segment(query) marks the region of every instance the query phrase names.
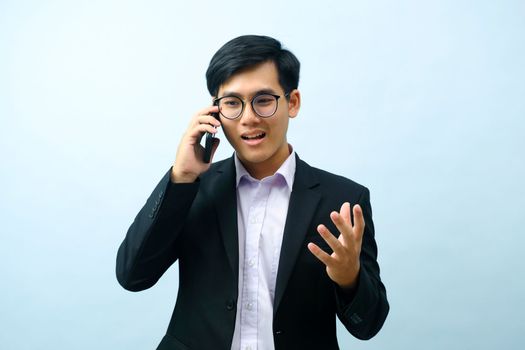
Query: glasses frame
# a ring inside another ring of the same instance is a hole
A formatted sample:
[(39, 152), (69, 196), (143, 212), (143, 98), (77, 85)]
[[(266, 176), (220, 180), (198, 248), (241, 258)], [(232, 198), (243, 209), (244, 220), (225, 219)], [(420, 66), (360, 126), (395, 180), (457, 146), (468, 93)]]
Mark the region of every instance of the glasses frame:
[[(272, 117), (276, 113), (279, 106), (279, 99), (283, 96), (270, 93), (261, 92), (257, 94), (251, 99), (250, 103), (252, 110), (258, 117), (263, 118), (268, 118)], [(260, 96), (268, 95), (274, 97), (276, 101), (276, 106), (275, 110), (272, 114), (267, 116), (263, 116), (258, 113), (257, 112), (254, 107), (254, 103), (255, 99), (259, 97)], [(236, 95), (226, 95), (219, 98), (214, 98), (213, 102), (214, 105), (219, 106), (221, 100), (225, 98), (229, 98), (233, 97), (238, 98), (241, 102), (241, 110), (239, 114), (234, 118), (230, 118), (225, 116), (219, 108), (220, 115), (229, 120), (234, 120), (238, 119), (243, 115), (246, 105), (246, 101), (238, 96)], [(290, 93), (285, 93), (283, 97), (288, 98), (290, 95)]]

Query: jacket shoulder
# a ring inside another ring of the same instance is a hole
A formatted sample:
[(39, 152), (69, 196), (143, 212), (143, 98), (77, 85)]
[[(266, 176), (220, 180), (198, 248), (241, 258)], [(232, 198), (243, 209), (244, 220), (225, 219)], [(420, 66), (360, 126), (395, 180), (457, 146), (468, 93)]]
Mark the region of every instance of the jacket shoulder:
[(320, 184), (327, 185), (330, 187), (342, 188), (354, 191), (359, 193), (364, 191), (368, 191), (368, 188), (361, 184), (353, 180), (341, 175), (332, 173), (327, 171), (310, 165), (304, 161), (300, 160), (301, 166), (307, 167), (312, 174), (317, 178)]

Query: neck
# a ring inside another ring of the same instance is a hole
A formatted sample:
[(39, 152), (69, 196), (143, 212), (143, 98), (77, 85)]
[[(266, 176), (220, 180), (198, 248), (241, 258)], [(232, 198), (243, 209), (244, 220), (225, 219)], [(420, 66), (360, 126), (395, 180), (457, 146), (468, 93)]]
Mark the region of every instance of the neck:
[(291, 153), (291, 148), (286, 142), (284, 146), (275, 154), (271, 158), (259, 163), (254, 163), (239, 159), (245, 168), (248, 173), (254, 178), (260, 180), (266, 177), (274, 175)]

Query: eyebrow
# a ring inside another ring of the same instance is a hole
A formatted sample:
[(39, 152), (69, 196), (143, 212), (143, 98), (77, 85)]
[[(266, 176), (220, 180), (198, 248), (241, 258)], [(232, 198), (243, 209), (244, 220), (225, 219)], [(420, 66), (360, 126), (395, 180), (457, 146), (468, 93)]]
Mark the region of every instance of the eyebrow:
[[(249, 96), (253, 98), (255, 96), (262, 94), (276, 94), (278, 93), (274, 90), (270, 88), (264, 88), (266, 89), (261, 89), (249, 95)], [(244, 96), (243, 95), (233, 91), (224, 91), (222, 96), (221, 97), (232, 96), (241, 97), (239, 98), (244, 98)]]

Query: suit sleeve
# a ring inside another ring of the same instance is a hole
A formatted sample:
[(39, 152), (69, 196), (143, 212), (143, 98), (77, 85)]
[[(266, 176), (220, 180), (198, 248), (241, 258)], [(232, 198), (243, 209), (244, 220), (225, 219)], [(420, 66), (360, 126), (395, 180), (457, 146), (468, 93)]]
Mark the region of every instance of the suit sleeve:
[(171, 168), (163, 177), (135, 218), (118, 250), (116, 262), (116, 274), (118, 282), (126, 289), (132, 291), (139, 291), (152, 287), (164, 273), (178, 258), (178, 252), (177, 241), (183, 229), (188, 214), (199, 187), (199, 181), (188, 184), (175, 184), (170, 181)]
[(365, 222), (365, 229), (363, 237), (360, 261), (361, 259), (361, 266), (359, 274), (357, 287), (352, 295), (345, 294), (338, 286), (334, 284), (336, 299), (337, 315), (347, 330), (357, 338), (364, 340), (372, 338), (381, 328), (386, 318), (389, 311), (389, 305), (387, 300), (385, 288), (380, 278), (380, 270), (377, 261), (377, 246), (374, 237), (374, 230), (370, 200), (369, 190), (365, 188), (360, 198), (359, 203), (363, 211)]

